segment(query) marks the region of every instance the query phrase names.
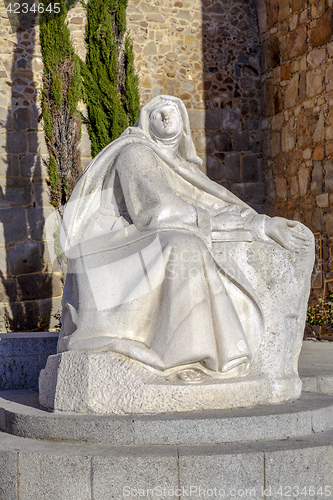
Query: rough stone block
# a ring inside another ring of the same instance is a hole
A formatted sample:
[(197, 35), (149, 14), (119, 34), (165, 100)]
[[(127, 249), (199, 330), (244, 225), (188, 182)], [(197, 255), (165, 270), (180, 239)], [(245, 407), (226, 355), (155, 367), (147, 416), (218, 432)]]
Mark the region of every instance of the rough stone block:
[(309, 179), (310, 173), (309, 168), (302, 164), (299, 169), (299, 176), (298, 174), (299, 179), (299, 183), (300, 195), (301, 197), (305, 196), (308, 190), (309, 186)]
[(20, 172), (22, 177), (26, 177), (30, 178), (34, 173), (34, 169), (37, 157), (33, 155), (25, 155), (19, 160), (20, 164)]
[(317, 196), (316, 197), (316, 202), (318, 207), (321, 208), (328, 208), (329, 206), (329, 202), (328, 193), (324, 193)]
[(276, 195), (278, 200), (286, 200), (287, 198), (287, 183), (286, 179), (281, 177), (277, 177), (275, 180), (276, 188)]
[(0, 500), (18, 500), (17, 491), (17, 482), (18, 478), (17, 469), (17, 456), (16, 452), (12, 451), (8, 451), (0, 450)]
[(225, 177), (228, 181), (239, 182), (240, 180), (240, 154), (236, 152), (232, 152), (225, 155)]
[(222, 130), (229, 131), (237, 130), (238, 129), (240, 125), (240, 121), (239, 112), (236, 110), (229, 108), (225, 108), (221, 110)]
[[(145, 496), (167, 498), (169, 495), (162, 492), (175, 491), (179, 488), (178, 475), (178, 460), (177, 453), (175, 448), (157, 447), (139, 448), (137, 452), (133, 448), (126, 451), (125, 447), (114, 450), (113, 457), (109, 452), (108, 456), (100, 456), (92, 458), (92, 486), (94, 493), (94, 500), (117, 499), (129, 497), (130, 498)], [(151, 493), (146, 493), (149, 488)]]
[[(277, 500), (281, 498), (281, 494), (287, 491), (285, 486), (291, 486), (291, 492), (295, 492), (297, 487), (301, 491), (306, 492), (305, 498), (323, 498), (316, 493), (322, 488), (323, 493), (325, 490), (325, 485), (331, 485), (331, 481), (327, 478), (332, 478), (333, 472), (333, 447), (316, 447), (290, 450), (282, 449), (265, 453), (265, 467), (266, 487), (272, 493), (268, 496), (273, 500)], [(283, 478), (283, 483), (280, 479)]]
[(26, 140), (25, 133), (23, 132), (8, 132), (7, 137), (7, 147), (8, 153), (25, 153), (26, 151)]
[(190, 121), (190, 125), (192, 130), (205, 130), (205, 110), (197, 110), (189, 109), (188, 112), (189, 117)]
[(306, 25), (302, 25), (294, 31), (290, 36), (287, 45), (284, 56), (286, 61), (305, 54), (307, 50), (307, 30)]
[(274, 85), (272, 80), (265, 80), (267, 81), (263, 84), (262, 95), (262, 112), (264, 117), (272, 116), (274, 113)]
[(10, 268), (13, 275), (27, 274), (35, 272), (41, 271), (43, 266), (40, 255), (39, 250), (37, 242), (27, 241), (22, 243), (17, 244), (8, 254), (8, 259), (10, 264)]
[(324, 45), (330, 42), (333, 34), (333, 8), (328, 8), (326, 12), (322, 16), (317, 23), (316, 27), (313, 30), (310, 37), (310, 41), (313, 47), (316, 47)]
[(290, 108), (295, 106), (298, 98), (299, 78), (299, 74), (295, 74), (289, 82), (286, 88), (284, 104), (286, 108)]
[(257, 500), (263, 499), (264, 475), (264, 458), (263, 453), (259, 452), (255, 453), (234, 453), (232, 456), (227, 454), (228, 447), (221, 445), (203, 447), (200, 454), (194, 448), (190, 448), (179, 447), (179, 456), (180, 484), (188, 490), (192, 487), (191, 494), (191, 498), (198, 500), (205, 497), (230, 499), (235, 498), (254, 498)]
[(11, 390), (32, 388), (37, 389), (38, 387), (38, 377), (36, 361), (36, 357), (27, 355), (16, 355), (12, 356), (1, 356), (0, 375), (0, 390)]
[(220, 113), (217, 111), (208, 111), (210, 110), (206, 111), (205, 125), (207, 130), (217, 130), (221, 129), (221, 120)]
[(19, 495), (21, 500), (43, 500), (45, 499), (60, 500), (75, 498), (82, 500), (91, 500), (91, 484), (90, 480), (91, 470), (91, 458), (87, 456), (76, 456), (72, 454), (55, 455), (29, 452), (20, 452), (18, 463), (20, 481), (19, 484)]
[(308, 72), (306, 76), (306, 80), (307, 96), (311, 98), (321, 93), (323, 89), (323, 77), (321, 69), (315, 69), (314, 71)]
[(291, 6), (293, 13), (299, 11), (302, 7), (303, 9), (304, 4), (304, 0), (291, 0)]
[[(314, 161), (314, 166), (313, 166), (311, 183), (310, 188), (311, 194), (316, 195), (318, 195), (322, 193), (323, 171), (323, 167), (321, 162), (319, 161)], [(333, 168), (332, 170), (332, 188), (333, 186)]]
[(25, 220), (25, 212), (23, 208), (11, 208), (7, 209), (0, 209), (0, 222), (2, 223), (0, 226), (0, 243), (6, 243), (18, 241), (25, 239), (27, 234), (27, 230)]
[(331, 193), (332, 191), (333, 193), (333, 163), (331, 160), (327, 160), (324, 164), (325, 178), (324, 177), (325, 187), (325, 192)]
[(221, 151), (231, 151), (231, 138), (229, 134), (225, 132), (221, 132), (213, 135), (213, 143), (215, 147), (216, 150)]
[(286, 152), (293, 151), (295, 146), (295, 139), (294, 122), (294, 118), (292, 117), (283, 128), (282, 130), (281, 137), (281, 147), (282, 151), (286, 153)]
[(25, 131), (25, 130), (30, 128), (31, 125), (30, 112), (28, 108), (20, 108), (16, 110), (15, 111), (13, 115), (13, 126), (16, 131), (21, 130)]
[(207, 159), (207, 174), (209, 178), (215, 181), (219, 181), (219, 180), (223, 179), (224, 175), (223, 168), (223, 163), (215, 157), (213, 156), (208, 156)]
[(264, 183), (260, 182), (255, 183), (238, 183), (233, 185), (233, 192), (240, 198), (244, 201), (250, 203), (255, 203), (262, 204), (265, 198), (265, 188)]
[(45, 273), (43, 274), (39, 273), (37, 274), (30, 274), (22, 275), (18, 276), (18, 282), (21, 292), (22, 300), (26, 301), (49, 298), (53, 296), (58, 296), (62, 294), (61, 283), (56, 277), (49, 273)]
[(245, 182), (255, 182), (260, 180), (259, 177), (259, 164), (257, 156), (254, 154), (248, 154), (243, 156), (242, 161), (242, 181)]
[(237, 131), (233, 133), (233, 149), (236, 151), (248, 151), (250, 148), (250, 143), (249, 132), (247, 131)]
[(212, 153), (213, 151), (213, 147), (211, 137), (207, 135), (198, 135), (195, 139), (195, 143), (196, 149), (198, 153), (207, 154)]
[(32, 132), (28, 133), (28, 149), (30, 153), (37, 153), (38, 147), (38, 139), (37, 132)]
[(286, 19), (289, 15), (289, 0), (279, 0), (279, 21), (282, 21)]
[[(12, 279), (3, 279), (1, 280), (0, 289), (0, 302), (15, 302), (17, 297), (16, 282), (16, 280)], [(2, 272), (4, 272), (4, 268), (2, 268)]]
[[(29, 229), (29, 234), (33, 240), (40, 240), (44, 238), (44, 232), (46, 231), (45, 227), (47, 218), (53, 214), (55, 210), (54, 208), (47, 209), (39, 208), (32, 208), (27, 210)], [(46, 234), (46, 237), (48, 240), (50, 235)], [(51, 236), (53, 237), (53, 232)]]
[(326, 50), (327, 49), (324, 48), (320, 49), (312, 50), (307, 57), (307, 60), (311, 69), (314, 69), (321, 65), (324, 60), (326, 56)]

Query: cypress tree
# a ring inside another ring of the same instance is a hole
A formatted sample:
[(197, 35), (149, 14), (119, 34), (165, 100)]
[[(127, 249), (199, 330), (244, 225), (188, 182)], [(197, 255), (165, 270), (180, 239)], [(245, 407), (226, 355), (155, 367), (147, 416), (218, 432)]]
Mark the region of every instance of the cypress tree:
[(59, 0), (60, 12), (55, 14), (53, 1), (45, 0), (44, 5), (44, 13), (40, 18), (40, 38), (44, 69), (42, 96), (42, 110), (46, 143), (49, 152), (48, 171), (51, 203), (60, 210), (62, 205), (66, 203), (80, 173), (80, 153), (79, 149), (80, 131), (80, 115), (77, 109), (79, 99), (82, 94), (82, 89), (79, 59), (76, 55), (70, 37), (70, 32), (66, 20), (67, 12), (73, 2), (63, 0)]
[(81, 63), (81, 69), (84, 81), (85, 99), (88, 112), (88, 118), (87, 122), (91, 145), (92, 156), (94, 156), (108, 144), (119, 136), (128, 125), (133, 125), (138, 118), (140, 107), (138, 85), (138, 77), (135, 72), (134, 65), (133, 47), (129, 38), (126, 34), (126, 16), (127, 0), (88, 0), (86, 7), (87, 12), (86, 41), (87, 49), (86, 64)]

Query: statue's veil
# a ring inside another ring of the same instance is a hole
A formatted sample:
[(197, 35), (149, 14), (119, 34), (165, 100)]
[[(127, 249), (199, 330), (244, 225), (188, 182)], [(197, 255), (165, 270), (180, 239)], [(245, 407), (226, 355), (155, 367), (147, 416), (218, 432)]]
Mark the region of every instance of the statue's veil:
[[(127, 128), (119, 138), (108, 145), (97, 155), (82, 173), (65, 208), (60, 234), (60, 243), (64, 253), (79, 241), (91, 215), (101, 208), (102, 202), (102, 192), (105, 196), (106, 185), (111, 193), (116, 170), (113, 167), (118, 156), (125, 147), (137, 144), (144, 144), (154, 151), (160, 158), (168, 164), (180, 175), (194, 185), (220, 199), (227, 204), (233, 203), (247, 207), (247, 205), (222, 186), (211, 182), (200, 170), (203, 161), (196, 153), (191, 134), (190, 123), (187, 109), (181, 100), (173, 96), (163, 95), (154, 98), (143, 106), (136, 124)], [(179, 146), (178, 155), (185, 161), (183, 166), (177, 165), (177, 161), (171, 158), (167, 151), (151, 137), (149, 123), (149, 115), (152, 108), (163, 101), (171, 101), (178, 108), (182, 122), (182, 129)], [(110, 210), (115, 209), (112, 215), (115, 219), (120, 217), (116, 204), (109, 203)]]

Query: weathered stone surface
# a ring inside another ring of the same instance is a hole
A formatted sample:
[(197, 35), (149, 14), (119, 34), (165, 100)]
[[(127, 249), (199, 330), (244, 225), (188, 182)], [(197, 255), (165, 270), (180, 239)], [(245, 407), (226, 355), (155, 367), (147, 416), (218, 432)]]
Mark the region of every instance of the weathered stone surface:
[(304, 6), (304, 0), (291, 0), (291, 7), (293, 12), (297, 12), (298, 11)]
[(195, 141), (195, 145), (198, 152), (199, 153), (212, 153), (213, 151), (213, 146), (211, 137), (206, 135), (200, 135), (196, 137)]
[(224, 132), (214, 134), (212, 139), (216, 150), (219, 151), (231, 151), (232, 146), (231, 143), (231, 138), (229, 134)]
[(312, 145), (312, 135), (309, 126), (308, 118), (303, 114), (301, 114), (297, 117), (296, 121), (296, 125), (297, 143), (298, 147), (302, 149)]
[(324, 180), (325, 192), (329, 193), (333, 192), (333, 162), (330, 160), (328, 160), (324, 162), (324, 167), (325, 175)]
[(294, 125), (294, 120), (295, 119), (291, 118), (282, 130), (281, 137), (281, 148), (283, 152), (288, 152), (293, 150), (295, 146)]
[(321, 69), (316, 69), (306, 74), (306, 82), (307, 96), (309, 97), (313, 97), (321, 93), (323, 89), (323, 75)]
[(299, 169), (299, 182), (300, 196), (304, 197), (307, 193), (309, 185), (309, 177), (310, 175), (309, 168), (302, 164)]
[(25, 153), (27, 147), (25, 133), (23, 132), (9, 132), (7, 135), (7, 149), (9, 153)]
[(324, 193), (317, 196), (316, 197), (316, 202), (318, 207), (321, 208), (328, 208), (329, 206), (329, 200), (328, 193)]
[(22, 300), (33, 300), (42, 299), (59, 296), (62, 294), (62, 289), (61, 285), (60, 278), (57, 279), (55, 275), (45, 273), (45, 274), (37, 273), (39, 274), (35, 274), (21, 275), (17, 278), (19, 287), (21, 292)]
[(255, 182), (260, 180), (259, 168), (259, 164), (257, 156), (254, 154), (247, 154), (242, 157), (242, 181), (245, 182)]
[(320, 145), (321, 146), (316, 146), (313, 151), (313, 155), (312, 156), (314, 161), (319, 160), (323, 160), (325, 156), (325, 151), (324, 146)]
[(319, 161), (315, 161), (314, 164), (312, 172), (312, 177), (311, 181), (310, 190), (311, 194), (318, 195), (322, 193), (323, 171), (322, 163)]
[(30, 112), (28, 108), (19, 108), (14, 112), (13, 116), (14, 120), (13, 122), (13, 126), (15, 130), (24, 130), (24, 131), (29, 128), (30, 128), (30, 124), (31, 120), (30, 119)]
[(307, 55), (307, 60), (311, 69), (314, 69), (321, 65), (324, 60), (326, 56), (326, 51), (325, 47), (320, 49), (314, 50)]
[(233, 133), (233, 149), (236, 151), (248, 151), (250, 148), (250, 143), (249, 132), (247, 131), (237, 131)]
[(285, 53), (285, 59), (288, 60), (298, 57), (306, 53), (307, 47), (307, 29), (305, 25), (302, 25), (294, 31), (290, 36), (287, 45)]
[(290, 195), (292, 199), (297, 199), (299, 196), (299, 188), (298, 181), (297, 177), (292, 177), (289, 179), (290, 185)]
[(325, 80), (325, 87), (327, 91), (332, 91), (333, 89), (333, 63), (329, 64), (326, 71)]
[(25, 212), (23, 208), (12, 208), (8, 209), (0, 209), (0, 222), (2, 223), (0, 226), (0, 243), (6, 243), (18, 241), (25, 239), (27, 235), (27, 231), (25, 219)]
[(278, 200), (283, 200), (283, 201), (287, 199), (287, 183), (286, 179), (281, 177), (277, 177), (276, 180), (276, 195)]
[(216, 157), (209, 155), (207, 158), (207, 174), (209, 178), (216, 181), (221, 180), (222, 180), (224, 176), (223, 167), (223, 163), (216, 158)]
[(326, 44), (331, 41), (331, 38), (333, 34), (333, 12), (332, 8), (328, 8), (327, 10), (320, 19), (312, 32), (310, 37), (310, 41), (313, 47), (317, 47)]
[(262, 112), (264, 117), (272, 116), (274, 113), (274, 86), (273, 81), (269, 79), (264, 82), (262, 90)]
[(295, 106), (297, 101), (298, 96), (299, 82), (299, 75), (295, 74), (289, 82), (286, 88), (284, 103), (285, 108), (290, 108)]
[(236, 110), (229, 108), (225, 108), (221, 110), (222, 130), (229, 131), (237, 130), (238, 129), (240, 125), (240, 121), (239, 112)]
[(37, 242), (27, 241), (22, 243), (17, 244), (8, 254), (8, 258), (10, 265), (11, 272), (13, 275), (26, 274), (41, 271), (43, 266), (42, 263)]
[(236, 152), (232, 152), (225, 155), (225, 176), (227, 180), (235, 182), (239, 182), (240, 180), (240, 154)]

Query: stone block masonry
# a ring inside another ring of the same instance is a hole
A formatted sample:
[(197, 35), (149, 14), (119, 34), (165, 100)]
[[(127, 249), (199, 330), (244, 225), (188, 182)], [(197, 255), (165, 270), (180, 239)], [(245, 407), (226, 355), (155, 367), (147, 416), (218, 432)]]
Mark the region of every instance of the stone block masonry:
[(264, 150), (266, 158), (263, 164), (263, 170), (270, 213), (302, 221), (315, 232), (322, 233), (324, 241), (324, 273), (326, 278), (333, 278), (333, 226), (332, 221), (333, 157), (333, 0), (307, 0), (301, 1), (291, 0), (269, 1), (259, 0), (258, 7), (261, 43), (263, 100), (263, 118)]
[[(262, 209), (264, 201), (264, 185), (262, 179), (262, 134), (260, 129), (261, 97), (259, 36), (255, 1), (229, 0), (223, 2), (215, 0), (130, 0), (128, 8), (128, 25), (134, 45), (136, 67), (140, 77), (140, 89), (142, 105), (157, 94), (170, 94), (181, 98), (188, 108), (195, 144), (198, 152), (204, 161), (204, 169), (210, 178), (236, 192), (246, 201)], [(253, 179), (262, 186), (253, 190)], [(236, 152), (231, 162), (229, 155)]]

